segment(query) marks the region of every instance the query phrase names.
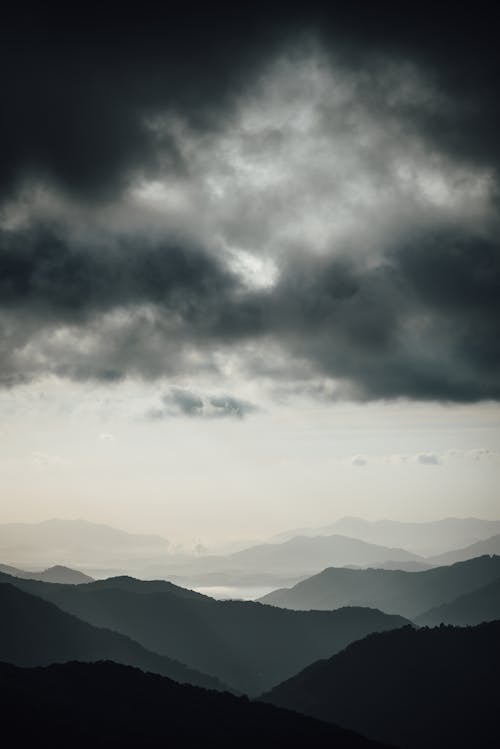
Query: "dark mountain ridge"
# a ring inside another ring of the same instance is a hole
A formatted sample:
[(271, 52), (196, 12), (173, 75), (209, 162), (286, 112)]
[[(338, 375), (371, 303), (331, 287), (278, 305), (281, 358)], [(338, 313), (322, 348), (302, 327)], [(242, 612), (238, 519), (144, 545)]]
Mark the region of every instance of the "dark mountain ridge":
[(399, 570), (328, 568), (319, 574), (298, 583), (293, 588), (274, 591), (261, 598), (262, 603), (298, 610), (331, 610), (348, 605), (367, 606), (413, 618), (436, 606), (441, 605), (496, 580), (500, 575), (500, 556), (485, 556), (452, 565), (413, 572)]
[(383, 745), (368, 740), (352, 732), (265, 704), (252, 702), (231, 695), (178, 684), (166, 678), (108, 662), (94, 664), (70, 663), (42, 668), (26, 669), (0, 663), (0, 699), (3, 709), (2, 734), (15, 736), (15, 746), (85, 749), (89, 747), (130, 749), (165, 746), (216, 749), (253, 749), (257, 746), (272, 749), (276, 747), (330, 747), (334, 749), (375, 749)]
[(23, 666), (35, 666), (74, 660), (94, 662), (105, 659), (151, 671), (166, 676), (182, 683), (188, 683), (214, 689), (225, 689), (224, 685), (216, 679), (191, 669), (176, 661), (149, 651), (128, 637), (106, 629), (97, 628), (59, 609), (53, 604), (5, 583), (0, 583), (0, 660)]
[(420, 630), (410, 627), (373, 635), (354, 643), (330, 659), (317, 662), (263, 696), (265, 701), (350, 728), (372, 738), (412, 749), (450, 749), (458, 747), (496, 747), (500, 745), (500, 724), (498, 720), (500, 653), (500, 621), (459, 629), (449, 626)]
[(489, 621), (500, 620), (500, 576), (497, 580), (470, 593), (458, 597), (452, 601), (431, 609), (414, 620), (420, 626), (435, 626), (443, 623), (461, 626), (474, 625)]
[(9, 577), (8, 582), (54, 603), (60, 608), (95, 626), (108, 628), (126, 635), (148, 649), (179, 661), (196, 670), (213, 675), (237, 691), (255, 695), (287, 678), (319, 658), (332, 655), (354, 640), (371, 632), (403, 626), (408, 620), (398, 616), (390, 616), (372, 609), (351, 607), (332, 612), (293, 612), (253, 602), (233, 601), (216, 601), (207, 597), (183, 595), (173, 592), (136, 592), (143, 589), (149, 591), (149, 583), (127, 582), (134, 590), (119, 589), (112, 580), (105, 582), (83, 586), (60, 586)]

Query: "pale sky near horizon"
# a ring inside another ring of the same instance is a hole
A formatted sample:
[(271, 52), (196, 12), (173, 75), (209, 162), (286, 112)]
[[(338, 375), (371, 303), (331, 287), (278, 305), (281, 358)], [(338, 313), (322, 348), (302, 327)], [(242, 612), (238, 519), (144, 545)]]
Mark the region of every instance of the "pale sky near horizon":
[(177, 544), (215, 546), (235, 538), (262, 539), (288, 528), (326, 524), (343, 515), (414, 520), (456, 516), (500, 517), (500, 321), (499, 106), (487, 29), (480, 18), (426, 19), (367, 5), (364, 12), (315, 10), (313, 5), (284, 15), (260, 9), (191, 18), (188, 10), (158, 9), (156, 22), (100, 15), (99, 22), (34, 15), (10, 26), (0, 52), (6, 70), (12, 56), (26, 61), (3, 94), (9, 117), (0, 133), (7, 145), (0, 184), (0, 522), (82, 517), (132, 531), (160, 533)]
[(447, 516), (499, 518), (498, 481), (500, 470), (500, 408), (495, 405), (445, 405), (409, 403), (321, 404), (304, 398), (281, 404), (270, 402), (259, 411), (242, 418), (201, 419), (190, 416), (156, 419), (143, 416), (153, 408), (161, 390), (131, 383), (106, 388), (49, 383), (2, 394), (0, 401), (5, 418), (2, 428), (3, 453), (0, 462), (2, 493), (0, 522), (35, 522), (53, 517), (78, 518), (110, 524), (131, 532), (158, 533), (190, 549), (199, 542), (211, 549), (235, 539), (263, 539), (288, 528), (326, 524), (344, 515), (358, 515), (371, 519), (428, 520)]

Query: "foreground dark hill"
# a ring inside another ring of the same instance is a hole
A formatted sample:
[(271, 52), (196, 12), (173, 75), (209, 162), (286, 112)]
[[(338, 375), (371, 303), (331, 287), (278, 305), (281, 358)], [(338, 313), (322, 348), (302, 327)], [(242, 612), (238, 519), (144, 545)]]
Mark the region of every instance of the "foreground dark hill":
[(459, 549), (433, 557), (429, 560), (434, 564), (447, 565), (474, 558), (483, 555), (500, 555), (500, 533), (489, 538), (479, 541), (464, 548)]
[(500, 743), (500, 723), (498, 719), (500, 655), (500, 621), (469, 628), (443, 627), (417, 630), (410, 627), (371, 636), (357, 642), (330, 659), (316, 663), (264, 696), (266, 701), (353, 729), (372, 738), (412, 749), (467, 747), (498, 747)]
[(439, 625), (440, 623), (460, 625), (474, 625), (489, 621), (500, 620), (500, 578), (492, 583), (468, 594), (459, 597), (451, 602), (432, 609), (420, 616), (415, 620), (417, 624), (431, 626)]
[(54, 604), (47, 602), (5, 583), (0, 583), (0, 660), (24, 666), (46, 665), (51, 663), (75, 660), (86, 661), (111, 660), (167, 676), (177, 681), (215, 689), (222, 689), (223, 685), (215, 679), (186, 667), (181, 663), (148, 651), (127, 637), (105, 629), (96, 628), (58, 609)]
[(8, 565), (0, 564), (0, 572), (16, 577), (41, 581), (63, 584), (84, 584), (92, 582), (93, 578), (77, 570), (74, 570), (64, 566), (58, 565), (53, 566), (41, 571), (36, 572), (19, 569)]
[(0, 700), (3, 708), (2, 733), (15, 737), (15, 746), (84, 749), (91, 747), (171, 747), (220, 749), (267, 747), (329, 747), (333, 749), (374, 749), (381, 746), (349, 731), (267, 705), (255, 703), (223, 693), (182, 686), (164, 678), (107, 662), (94, 664), (71, 663), (35, 669), (22, 669), (0, 663)]
[(412, 618), (433, 608), (486, 585), (500, 577), (500, 556), (485, 556), (457, 564), (415, 572), (373, 569), (361, 570), (330, 568), (287, 589), (277, 590), (259, 599), (264, 603), (296, 610), (331, 610), (346, 605), (369, 606), (391, 613), (396, 613)]
[[(134, 591), (121, 588), (100, 588), (92, 584), (84, 586), (59, 586), (10, 578), (12, 583), (34, 594), (51, 601), (64, 610), (96, 626), (108, 628), (128, 636), (148, 649), (168, 656), (204, 673), (211, 674), (238, 691), (257, 694), (287, 678), (319, 658), (328, 657), (353, 641), (370, 633), (403, 626), (408, 621), (398, 616), (390, 616), (375, 610), (363, 608), (347, 608), (333, 612), (291, 612), (253, 602), (219, 601), (205, 597), (188, 597), (169, 592), (137, 592), (144, 586), (145, 591), (155, 583), (134, 582)], [(113, 587), (113, 580), (106, 583)]]

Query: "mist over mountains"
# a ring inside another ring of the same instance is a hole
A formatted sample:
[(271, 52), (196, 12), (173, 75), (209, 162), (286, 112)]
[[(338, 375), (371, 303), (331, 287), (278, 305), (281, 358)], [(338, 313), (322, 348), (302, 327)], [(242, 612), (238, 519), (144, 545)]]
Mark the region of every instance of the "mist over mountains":
[[(191, 726), (194, 714), (205, 715), (206, 746), (254, 746), (258, 732), (264, 732), (264, 746), (300, 746), (325, 739), (340, 747), (399, 746), (411, 749), (494, 746), (500, 737), (492, 714), (496, 703), (500, 607), (500, 556), (484, 555), (441, 566), (406, 549), (339, 535), (297, 536), (285, 541), (258, 545), (224, 556), (178, 558), (158, 536), (136, 536), (89, 523), (71, 522), (64, 538), (64, 520), (16, 530), (18, 540), (24, 533), (26, 558), (48, 558), (50, 542), (59, 541), (59, 553), (76, 554), (80, 529), (86, 546), (78, 551), (84, 559), (95, 547), (98, 562), (132, 550), (132, 565), (147, 563), (148, 547), (162, 565), (214, 580), (285, 579), (303, 573), (299, 582), (267, 594), (258, 601), (217, 600), (175, 582), (179, 578), (142, 580), (126, 574), (94, 580), (78, 570), (56, 565), (37, 572), (0, 564), (0, 697), (16, 717), (28, 708), (30, 720), (21, 736), (50, 737), (52, 746), (59, 746), (61, 725), (66, 727), (73, 746), (86, 746), (97, 737), (132, 747), (140, 729), (144, 746), (163, 740), (167, 729), (158, 716), (181, 710), (189, 712), (189, 729), (176, 714), (169, 725), (168, 737), (182, 736), (190, 747), (200, 740), (197, 726)], [(114, 690), (105, 710), (93, 705), (83, 733), (74, 734), (87, 701), (80, 702), (89, 686), (96, 701), (103, 684)], [(489, 521), (438, 522), (449, 542), (450, 527), (458, 525), (462, 536), (492, 529)], [(113, 727), (115, 702), (134, 705), (126, 719)], [(465, 548), (465, 556), (470, 549), (496, 546), (495, 536)], [(211, 710), (223, 710), (223, 723), (217, 728)], [(34, 703), (34, 694), (39, 687), (48, 691)], [(103, 549), (107, 540), (116, 542), (112, 550)], [(236, 722), (246, 736), (236, 738)], [(319, 567), (321, 572), (307, 576), (305, 571)], [(458, 704), (461, 718), (452, 722)], [(463, 548), (452, 553), (462, 557)]]
[[(467, 546), (500, 533), (500, 521), (474, 518), (448, 518), (426, 522), (404, 522), (385, 519), (374, 521), (370, 521), (356, 517), (343, 517), (331, 524), (317, 528), (303, 528), (278, 534), (275, 539), (283, 542), (297, 535), (320, 536), (328, 536), (338, 534), (355, 538), (374, 544), (400, 547), (420, 556), (428, 557), (435, 556)], [(483, 553), (494, 553), (484, 549)], [(479, 556), (479, 553), (471, 556)], [(456, 557), (453, 561), (459, 561)]]
[[(451, 563), (487, 554), (500, 553), (498, 529), (500, 522), (473, 518), (452, 518), (426, 523), (398, 523), (391, 521), (369, 522), (354, 518), (344, 518), (321, 529), (280, 534), (280, 540), (259, 544), (225, 555), (181, 553), (161, 536), (129, 533), (104, 525), (81, 520), (51, 520), (36, 524), (0, 524), (0, 559), (8, 566), (21, 568), (21, 572), (38, 569), (36, 575), (41, 579), (59, 581), (56, 572), (42, 574), (42, 569), (54, 564), (82, 570), (88, 577), (106, 577), (125, 574), (145, 578), (167, 578), (187, 587), (225, 586), (236, 589), (255, 586), (267, 586), (268, 590), (289, 586), (328, 567), (376, 567), (388, 569), (423, 570), (428, 567)], [(422, 556), (423, 549), (442, 552), (431, 556)], [(463, 545), (473, 539), (474, 544)]]

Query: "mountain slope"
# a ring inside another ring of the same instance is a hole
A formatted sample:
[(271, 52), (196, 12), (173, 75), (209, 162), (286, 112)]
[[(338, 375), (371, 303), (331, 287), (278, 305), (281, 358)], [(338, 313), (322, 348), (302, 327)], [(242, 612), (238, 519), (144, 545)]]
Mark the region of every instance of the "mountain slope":
[[(202, 672), (212, 674), (238, 691), (256, 694), (287, 678), (319, 658), (332, 655), (354, 640), (369, 633), (402, 626), (408, 621), (398, 616), (389, 616), (373, 609), (347, 608), (333, 612), (293, 612), (251, 602), (235, 601), (216, 601), (207, 597), (189, 598), (166, 592), (142, 593), (116, 589), (94, 589), (90, 586), (59, 586), (10, 578), (11, 582), (21, 588), (55, 603), (62, 609), (96, 626), (107, 627), (130, 637), (148, 649), (166, 655)], [(143, 583), (136, 581), (137, 590)]]
[(108, 566), (114, 568), (135, 568), (153, 560), (164, 559), (170, 554), (170, 543), (160, 536), (139, 534), (131, 534), (103, 524), (97, 524), (82, 520), (66, 520), (54, 519), (35, 524), (21, 523), (0, 524), (0, 558), (11, 564), (21, 567), (37, 567), (50, 564), (67, 565), (85, 569), (94, 569)]
[(368, 637), (353, 644), (332, 658), (314, 664), (293, 678), (277, 687), (263, 698), (270, 703), (355, 729), (367, 736), (413, 749), (472, 747), (492, 747), (500, 745), (500, 725), (498, 718), (500, 651), (500, 621), (471, 628), (442, 627), (418, 630), (409, 627)]
[(276, 541), (285, 541), (297, 535), (306, 535), (310, 536), (339, 534), (360, 539), (370, 543), (389, 546), (395, 545), (424, 556), (436, 555), (466, 546), (500, 533), (500, 520), (487, 520), (476, 518), (445, 518), (437, 521), (419, 522), (403, 522), (388, 520), (370, 521), (355, 517), (344, 517), (328, 525), (318, 528), (293, 530), (275, 536)]
[(77, 570), (74, 570), (64, 566), (56, 565), (48, 568), (42, 571), (36, 572), (22, 570), (8, 565), (0, 564), (0, 572), (16, 577), (54, 583), (67, 584), (85, 584), (93, 581), (93, 578)]
[(470, 593), (459, 597), (449, 603), (434, 608), (418, 617), (415, 622), (422, 626), (435, 626), (441, 623), (459, 625), (474, 625), (489, 621), (500, 620), (500, 578), (492, 583)]
[(155, 672), (176, 680), (210, 688), (224, 688), (217, 680), (188, 668), (182, 664), (148, 651), (129, 638), (111, 631), (94, 627), (60, 610), (53, 604), (26, 593), (11, 585), (0, 582), (0, 660), (23, 666), (45, 665), (55, 662), (64, 662), (72, 660), (95, 661), (105, 659)]
[(500, 576), (500, 557), (485, 556), (453, 565), (413, 572), (395, 570), (330, 568), (287, 589), (277, 590), (260, 599), (262, 603), (298, 610), (330, 610), (346, 605), (369, 606), (391, 613), (395, 613), (412, 618), (421, 614), (431, 608), (440, 605), (492, 582)]
[(0, 663), (0, 699), (2, 706), (2, 733), (16, 737), (16, 746), (86, 749), (90, 747), (119, 747), (123, 749), (143, 747), (203, 747), (210, 749), (245, 749), (305, 746), (338, 749), (374, 749), (381, 746), (349, 731), (277, 708), (230, 695), (177, 684), (168, 679), (111, 663), (72, 663), (35, 669), (22, 669)]
[(463, 548), (459, 549), (434, 557), (429, 560), (434, 564), (447, 565), (485, 555), (500, 555), (500, 534), (488, 538)]
[(232, 561), (233, 567), (271, 570), (274, 572), (294, 574), (313, 569), (320, 569), (326, 566), (366, 565), (389, 560), (417, 561), (419, 557), (404, 550), (390, 547), (383, 547), (340, 535), (311, 537), (298, 536), (280, 544), (263, 544), (230, 555), (227, 559)]

